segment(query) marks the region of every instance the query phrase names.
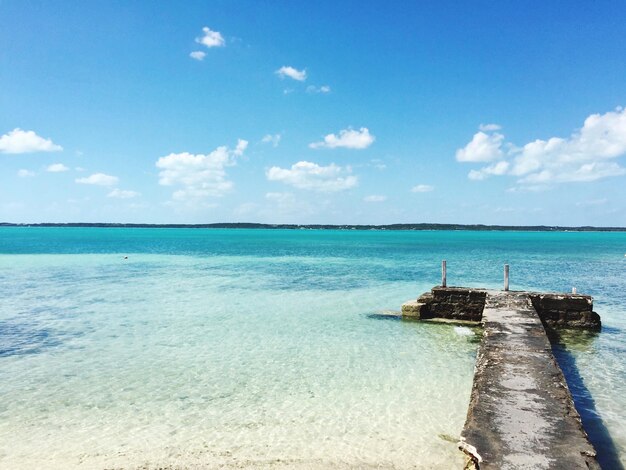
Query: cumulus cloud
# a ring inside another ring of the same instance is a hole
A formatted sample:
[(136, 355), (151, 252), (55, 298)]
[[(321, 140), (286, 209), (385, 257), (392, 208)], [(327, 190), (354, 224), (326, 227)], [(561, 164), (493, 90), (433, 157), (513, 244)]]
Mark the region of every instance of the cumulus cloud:
[(510, 165), (508, 161), (500, 161), (498, 162), (483, 168), (479, 170), (471, 170), (468, 175), (469, 178), (475, 180), (482, 180), (492, 175), (502, 175), (506, 173)]
[(358, 181), (357, 177), (350, 174), (351, 170), (349, 167), (343, 168), (332, 163), (327, 166), (321, 166), (315, 163), (306, 161), (301, 161), (292, 165), (290, 169), (285, 169), (278, 167), (273, 167), (266, 171), (266, 178), (271, 181), (279, 181), (297, 188), (321, 192), (335, 192), (349, 189), (357, 185)]
[(232, 153), (236, 156), (240, 156), (244, 153), (248, 146), (248, 141), (242, 139), (238, 139), (238, 142), (235, 149)]
[(411, 188), (411, 192), (417, 193), (421, 193), (430, 192), (434, 190), (434, 186), (423, 184), (419, 184)]
[(208, 154), (173, 153), (157, 160), (156, 167), (160, 169), (159, 176), (159, 184), (166, 186), (180, 186), (181, 188), (175, 191), (171, 197), (176, 201), (186, 201), (202, 199), (209, 197), (220, 197), (232, 189), (233, 183), (227, 179), (226, 168), (236, 164), (236, 157), (241, 156), (249, 145), (247, 141), (239, 139), (235, 149), (230, 149), (225, 146), (221, 146)]
[(112, 198), (125, 199), (129, 199), (134, 198), (140, 196), (140, 193), (135, 191), (129, 190), (123, 190), (116, 188), (107, 194), (107, 197)]
[(274, 146), (272, 147), (277, 147), (279, 144), (282, 137), (282, 135), (281, 134), (277, 134), (271, 135), (273, 134), (266, 134), (261, 140), (262, 143), (270, 143)]
[[(480, 131), (466, 147), (457, 151), (457, 160), (471, 162), (497, 162), (479, 169), (470, 171), (468, 175), (470, 179), (481, 180), (491, 176), (509, 175), (516, 177), (519, 184), (531, 187), (536, 186), (543, 187), (552, 183), (586, 182), (626, 174), (626, 169), (614, 160), (626, 154), (626, 110), (619, 108), (603, 114), (593, 114), (586, 118), (582, 127), (571, 134), (568, 138), (552, 137), (546, 140), (538, 139), (519, 147), (503, 143), (504, 136), (493, 131), (489, 134)], [(471, 147), (475, 140), (486, 144)], [(476, 158), (481, 154), (486, 158)]]
[(115, 176), (113, 176), (102, 173), (96, 173), (87, 177), (81, 178), (76, 179), (75, 182), (81, 184), (86, 184), (104, 186), (112, 186), (117, 184), (120, 179)]
[(302, 70), (298, 70), (290, 66), (283, 66), (274, 72), (282, 79), (286, 78), (290, 78), (297, 81), (305, 81), (307, 77), (305, 68)]
[(319, 87), (312, 85), (311, 85), (306, 88), (306, 92), (308, 93), (317, 94), (315, 93), (323, 94), (327, 94), (331, 92), (331, 87), (327, 85), (324, 85)]
[(22, 178), (35, 176), (35, 173), (32, 171), (25, 169), (20, 169), (17, 173), (18, 176)]
[(203, 27), (203, 36), (196, 38), (196, 42), (205, 46), (208, 48), (217, 47), (221, 47), (225, 45), (225, 41), (220, 32), (213, 31), (208, 27)]
[(480, 124), (479, 126), (479, 130), (485, 132), (496, 131), (501, 129), (501, 126), (497, 124)]
[(363, 201), (366, 202), (374, 203), (379, 202), (383, 202), (387, 200), (387, 196), (381, 195), (371, 195), (364, 197)]
[(333, 134), (329, 134), (325, 136), (323, 141), (309, 144), (309, 147), (314, 149), (321, 148), (337, 148), (364, 149), (370, 146), (374, 142), (375, 138), (366, 127), (361, 127), (358, 131), (351, 128), (340, 130), (339, 135)]
[(46, 168), (47, 173), (48, 172), (64, 172), (69, 170), (69, 168), (63, 164), (61, 163), (55, 163), (50, 165)]
[(518, 183), (525, 184), (579, 182), (589, 182), (613, 176), (617, 176), (626, 174), (626, 169), (614, 162), (597, 162), (585, 163), (579, 166), (577, 165), (566, 168), (543, 169), (542, 171), (532, 173), (520, 179)]
[(41, 152), (46, 152), (63, 151), (62, 147), (53, 143), (51, 139), (46, 139), (37, 135), (33, 130), (26, 131), (16, 128), (0, 137), (0, 153), (15, 154)]
[(204, 51), (194, 51), (189, 54), (191, 58), (195, 59), (196, 60), (201, 61), (205, 58), (206, 54)]
[(456, 155), (457, 162), (489, 162), (499, 159), (503, 153), (501, 149), (502, 143), (504, 136), (495, 132), (488, 134), (480, 130), (465, 147), (457, 150)]

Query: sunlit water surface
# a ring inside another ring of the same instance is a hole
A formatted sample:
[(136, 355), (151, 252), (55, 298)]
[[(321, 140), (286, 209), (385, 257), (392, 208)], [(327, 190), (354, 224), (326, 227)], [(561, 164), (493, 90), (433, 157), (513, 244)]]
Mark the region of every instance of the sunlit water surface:
[(455, 445), (467, 412), (480, 329), (389, 320), (379, 313), (395, 309), (439, 282), (439, 261), (448, 259), (449, 284), (500, 287), (502, 264), (511, 263), (512, 288), (586, 292), (593, 295), (605, 328), (600, 335), (573, 341), (566, 350), (579, 376), (581, 403), (606, 432), (599, 445), (612, 449), (619, 460), (626, 460), (626, 368), (624, 359), (626, 350), (626, 233), (389, 232), (249, 230), (43, 228), (0, 228), (0, 469), (126, 468), (459, 468), (464, 460)]

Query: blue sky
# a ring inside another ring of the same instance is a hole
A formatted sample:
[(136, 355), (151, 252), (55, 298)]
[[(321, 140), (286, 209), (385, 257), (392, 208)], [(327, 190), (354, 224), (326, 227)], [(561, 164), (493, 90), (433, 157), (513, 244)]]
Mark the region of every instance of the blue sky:
[(184, 3), (136, 1), (0, 1), (0, 222), (137, 222), (162, 223), (258, 222), (273, 223), (462, 223), (626, 226), (626, 65), (626, 2), (381, 2), (213, 1)]

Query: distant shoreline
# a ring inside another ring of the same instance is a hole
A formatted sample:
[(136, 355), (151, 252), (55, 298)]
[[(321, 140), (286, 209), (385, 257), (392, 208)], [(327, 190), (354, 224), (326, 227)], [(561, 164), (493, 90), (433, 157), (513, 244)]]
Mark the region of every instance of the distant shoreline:
[(517, 226), (470, 224), (433, 224), (429, 223), (407, 224), (367, 225), (298, 224), (272, 224), (250, 223), (222, 223), (200, 224), (153, 224), (131, 223), (0, 223), (0, 227), (57, 227), (112, 228), (179, 228), (202, 229), (279, 229), (302, 230), (358, 230), (397, 231), (401, 230), (408, 231), (516, 231), (549, 232), (626, 232), (626, 227), (605, 227), (583, 226), (574, 227), (562, 226)]

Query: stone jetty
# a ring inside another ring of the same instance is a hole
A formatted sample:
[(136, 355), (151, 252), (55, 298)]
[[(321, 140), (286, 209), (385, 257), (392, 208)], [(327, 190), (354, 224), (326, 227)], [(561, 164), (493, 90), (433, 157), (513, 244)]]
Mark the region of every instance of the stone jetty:
[(449, 321), (470, 321), (481, 322), (484, 329), (477, 356), (473, 385), (468, 413), (458, 446), (468, 457), (466, 469), (599, 469), (594, 448), (588, 440), (562, 372), (553, 356), (546, 329), (573, 328), (600, 330), (600, 317), (593, 310), (592, 298), (585, 295), (529, 292), (497, 291), (482, 289), (451, 287), (434, 287), (432, 291), (402, 305), (403, 319), (443, 319)]

